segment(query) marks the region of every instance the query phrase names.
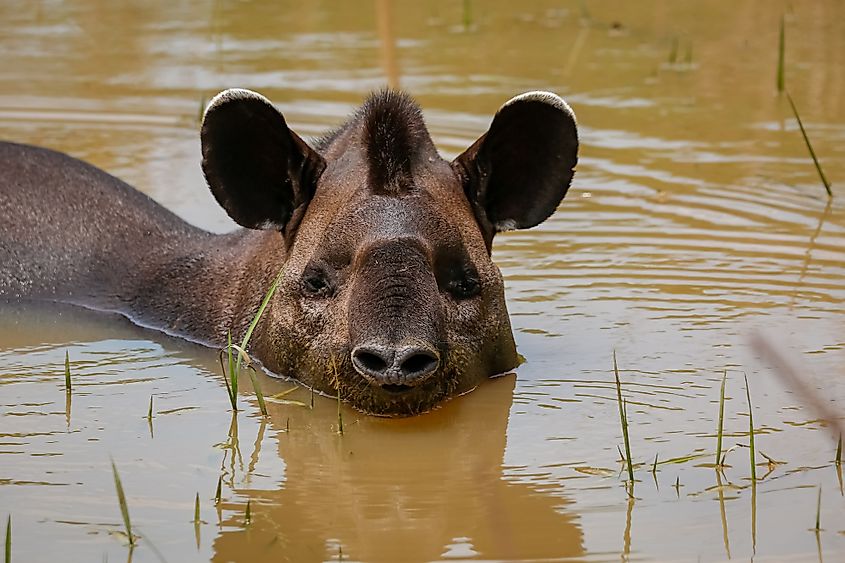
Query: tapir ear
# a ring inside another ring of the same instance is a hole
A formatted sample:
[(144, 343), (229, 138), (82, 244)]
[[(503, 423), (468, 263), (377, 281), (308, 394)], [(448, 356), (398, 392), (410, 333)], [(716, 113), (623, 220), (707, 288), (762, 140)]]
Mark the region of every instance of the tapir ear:
[(502, 106), (496, 114), (488, 131), (453, 162), (453, 166), (463, 181), (466, 194), (472, 204), (489, 245), (495, 232), (533, 227), (547, 219), (555, 210), (569, 188), (577, 160), (578, 140), (575, 116), (565, 101), (553, 93), (536, 91), (519, 95)]
[(211, 100), (205, 112), (201, 129), (202, 167), (209, 186), (217, 201), (238, 224), (248, 228), (284, 230), (295, 213), (299, 216), (313, 196), (318, 179), (325, 167), (325, 160), (288, 127), (282, 114), (264, 97), (257, 93), (242, 89), (229, 89), (220, 93)]

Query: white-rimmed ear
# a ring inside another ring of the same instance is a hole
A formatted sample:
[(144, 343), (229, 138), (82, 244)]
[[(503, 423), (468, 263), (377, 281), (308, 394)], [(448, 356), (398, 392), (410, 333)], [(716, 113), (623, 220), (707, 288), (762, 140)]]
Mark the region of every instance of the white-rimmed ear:
[(465, 193), (472, 204), (489, 246), (495, 233), (506, 230), (531, 228), (542, 222), (552, 214), (567, 192), (573, 176), (578, 153), (578, 136), (574, 113), (562, 98), (550, 92), (534, 91), (516, 96), (503, 105), (495, 115), (488, 131), (463, 153), (453, 161), (453, 166), (464, 183)]
[(201, 131), (202, 155), (202, 168), (209, 186), (217, 201), (238, 224), (255, 229), (273, 228), (283, 231), (297, 208), (307, 205), (313, 195), (317, 181), (325, 166), (325, 161), (287, 126), (283, 116), (267, 98), (253, 91), (235, 88), (222, 91), (211, 100), (204, 113)]

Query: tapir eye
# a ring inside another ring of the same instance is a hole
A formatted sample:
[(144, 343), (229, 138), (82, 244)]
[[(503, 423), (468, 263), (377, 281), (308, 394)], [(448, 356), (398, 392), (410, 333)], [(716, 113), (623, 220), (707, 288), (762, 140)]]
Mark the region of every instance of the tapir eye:
[(304, 273), (301, 282), (301, 290), (303, 294), (308, 297), (330, 297), (334, 291), (333, 285), (327, 273), (323, 269), (315, 267), (309, 266)]
[(457, 299), (467, 299), (475, 296), (479, 294), (481, 288), (479, 280), (474, 275), (466, 275), (458, 279), (451, 281), (448, 285), (448, 291)]

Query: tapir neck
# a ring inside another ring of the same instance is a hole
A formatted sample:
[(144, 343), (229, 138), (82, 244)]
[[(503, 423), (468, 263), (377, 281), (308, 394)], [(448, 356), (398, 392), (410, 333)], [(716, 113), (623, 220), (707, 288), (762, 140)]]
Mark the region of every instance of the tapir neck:
[(203, 233), (179, 239), (162, 249), (157, 249), (155, 255), (117, 291), (122, 294), (111, 305), (137, 323), (205, 344), (218, 346), (224, 343), (230, 331), (234, 340), (240, 339), (254, 316), (262, 299), (284, 261), (284, 245), (279, 232), (241, 230), (225, 235), (211, 235)]
[(0, 299), (17, 298), (66, 302), (125, 315), (138, 324), (214, 346), (224, 344), (228, 330), (238, 339), (254, 315), (261, 300), (286, 257), (282, 236), (276, 231), (239, 230), (229, 234), (218, 235), (193, 227), (137, 190), (93, 166), (51, 150), (0, 142)]

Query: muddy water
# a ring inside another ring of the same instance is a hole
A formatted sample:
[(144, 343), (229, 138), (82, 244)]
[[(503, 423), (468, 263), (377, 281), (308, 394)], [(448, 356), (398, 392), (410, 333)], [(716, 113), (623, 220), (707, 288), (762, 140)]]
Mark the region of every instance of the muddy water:
[[(342, 409), (344, 435), (334, 401), (317, 397), (311, 409), (294, 403), (270, 403), (270, 417), (263, 420), (248, 387), (239, 398), (244, 409), (232, 417), (214, 352), (132, 326), (123, 319), (55, 306), (10, 303), (0, 306), (0, 518), (11, 513), (14, 560), (842, 559), (845, 556), (845, 501), (841, 473), (833, 463), (835, 440), (817, 414), (748, 345), (752, 334), (762, 334), (799, 368), (822, 402), (845, 413), (845, 8), (837, 0), (804, 3), (758, 1), (246, 3), (229, 1), (136, 3), (6, 1), (0, 6), (0, 137), (63, 149), (133, 183), (192, 222), (216, 231), (233, 228), (206, 190), (198, 167), (197, 117), (203, 101), (226, 86), (255, 88), (277, 102), (292, 125), (305, 136), (336, 125), (369, 90), (389, 83), (407, 88), (423, 103), (431, 131), (445, 155), (457, 154), (485, 130), (493, 111), (515, 92), (544, 87), (566, 96), (580, 118), (582, 157), (571, 194), (551, 220), (534, 230), (497, 237), (495, 254), (506, 278), (511, 314), (520, 352), (527, 359), (517, 372), (490, 383), (424, 417), (389, 422)], [(829, 205), (785, 99), (774, 88), (780, 14), (786, 13), (786, 80), (837, 197)], [(742, 375), (747, 374), (752, 398), (758, 464), (756, 486), (750, 480), (748, 448), (731, 449), (722, 475), (711, 467), (721, 374), (726, 370), (725, 448), (748, 443), (748, 409)], [(617, 446), (623, 444), (612, 382), (612, 351), (616, 350), (627, 399), (632, 451), (637, 463), (633, 499), (627, 493)], [(134, 530), (143, 538), (131, 553), (119, 532), (122, 527), (109, 461), (121, 471)], [(63, 362), (67, 350), (75, 382), (71, 400), (63, 393)], [(261, 377), (266, 395), (287, 391), (292, 384)], [(815, 525), (817, 490), (821, 486), (821, 533), (807, 531)], [(283, 398), (310, 405), (305, 389)], [(199, 492), (201, 523), (193, 524), (194, 497)], [(212, 499), (221, 478), (221, 503)], [(145, 419), (152, 394), (153, 420)]]

